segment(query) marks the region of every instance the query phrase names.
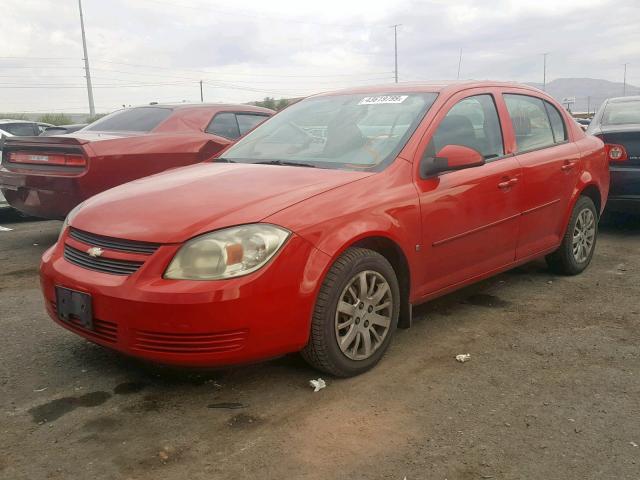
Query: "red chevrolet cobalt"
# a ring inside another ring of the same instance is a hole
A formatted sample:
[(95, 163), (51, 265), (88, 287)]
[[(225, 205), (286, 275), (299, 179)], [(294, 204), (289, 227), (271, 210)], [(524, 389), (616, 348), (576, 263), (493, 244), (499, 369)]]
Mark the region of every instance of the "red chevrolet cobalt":
[(48, 312), (56, 322), (91, 341), (127, 354), (169, 364), (212, 366), (250, 362), (298, 351), (316, 368), (337, 376), (353, 376), (372, 368), (382, 357), (397, 328), (410, 326), (412, 306), (544, 255), (555, 272), (572, 275), (582, 272), (591, 261), (609, 184), (608, 162), (601, 139), (586, 135), (557, 102), (537, 89), (519, 85), (485, 82), (444, 85), (398, 85), (347, 90), (308, 98), (279, 113), (225, 151), (217, 161), (194, 165), (122, 185), (89, 199), (69, 214), (57, 243), (43, 255), (41, 281)]

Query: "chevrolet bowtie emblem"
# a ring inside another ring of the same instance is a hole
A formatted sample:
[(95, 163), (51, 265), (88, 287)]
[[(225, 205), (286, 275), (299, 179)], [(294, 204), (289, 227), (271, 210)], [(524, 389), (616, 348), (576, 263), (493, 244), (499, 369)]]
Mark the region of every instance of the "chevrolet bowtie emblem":
[(87, 250), (87, 254), (92, 257), (100, 257), (104, 252), (104, 250), (98, 247), (92, 247)]

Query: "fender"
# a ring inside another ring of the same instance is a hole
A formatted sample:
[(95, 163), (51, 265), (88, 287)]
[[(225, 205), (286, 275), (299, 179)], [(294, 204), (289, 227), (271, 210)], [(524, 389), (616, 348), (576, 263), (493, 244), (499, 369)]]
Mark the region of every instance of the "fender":
[[(345, 250), (355, 245), (369, 246), (367, 242), (376, 241), (395, 246), (406, 264), (408, 282), (399, 277), (406, 301), (401, 309), (402, 317), (401, 326), (407, 325), (410, 314), (409, 304), (417, 279), (415, 272), (408, 266), (418, 264), (417, 252), (421, 239), (421, 221), (418, 197), (412, 182), (406, 180), (411, 178), (412, 166), (409, 162), (398, 159), (384, 171), (336, 188), (313, 197), (313, 202), (303, 201), (267, 217), (263, 221), (283, 226), (308, 241), (317, 249), (327, 255), (328, 262), (322, 267), (321, 280), (325, 277), (330, 267)], [(358, 184), (357, 188), (353, 188), (354, 183)]]
[[(560, 238), (564, 238), (564, 236), (568, 227), (569, 221), (576, 203), (586, 190), (597, 191), (597, 193), (600, 198), (600, 215), (602, 212), (607, 198), (602, 198), (602, 194), (598, 184), (593, 177), (590, 172), (584, 171), (581, 175), (577, 184), (572, 193), (571, 199), (569, 203), (569, 207), (565, 213), (563, 220), (563, 228)], [(598, 202), (594, 201), (597, 209)]]

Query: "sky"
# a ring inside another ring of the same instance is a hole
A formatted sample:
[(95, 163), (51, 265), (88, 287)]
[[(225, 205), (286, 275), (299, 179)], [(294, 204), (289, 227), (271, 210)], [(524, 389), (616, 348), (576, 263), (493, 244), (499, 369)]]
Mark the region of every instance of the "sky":
[[(403, 0), (326, 0), (310, 2), (303, 0), (237, 0), (233, 2), (198, 0), (82, 0), (96, 111), (101, 112), (152, 102), (200, 101), (200, 80), (206, 102), (246, 102), (267, 97), (296, 97), (353, 86), (394, 82), (394, 23), (398, 26), (398, 70), (400, 82), (456, 79), (462, 49), (460, 78), (543, 82), (543, 52), (547, 52), (547, 80), (565, 77), (586, 77), (623, 81), (623, 64), (627, 63), (627, 83), (640, 85), (640, 0), (463, 0), (457, 1)], [(0, 112), (88, 112), (88, 106), (77, 0), (3, 0), (0, 18)]]

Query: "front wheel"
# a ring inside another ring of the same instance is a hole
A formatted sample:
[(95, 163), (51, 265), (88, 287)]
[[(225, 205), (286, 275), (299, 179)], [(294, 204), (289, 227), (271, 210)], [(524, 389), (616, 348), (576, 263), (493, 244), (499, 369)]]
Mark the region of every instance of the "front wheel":
[(598, 212), (592, 200), (582, 195), (575, 204), (565, 235), (559, 249), (546, 257), (547, 263), (554, 272), (566, 275), (576, 275), (585, 270), (590, 263), (595, 250), (598, 230)]
[(301, 353), (307, 362), (316, 368), (338, 377), (348, 377), (360, 374), (370, 369), (380, 360), (388, 346), (397, 326), (400, 303), (400, 298), (398, 282), (394, 269), (385, 257), (374, 251), (361, 248), (350, 248), (336, 260), (329, 271), (321, 287), (313, 314), (309, 342)]

